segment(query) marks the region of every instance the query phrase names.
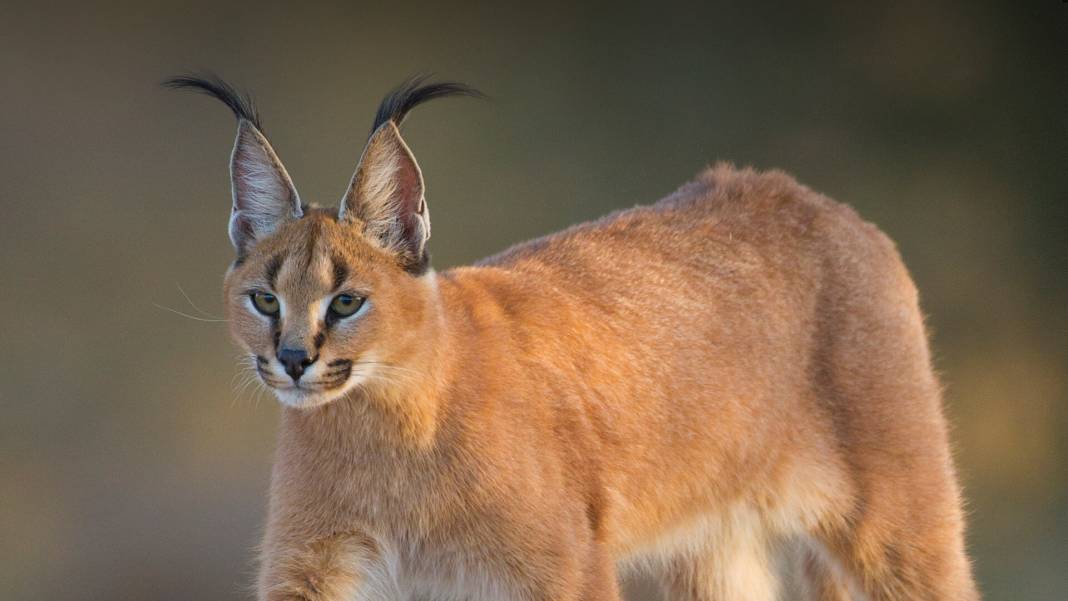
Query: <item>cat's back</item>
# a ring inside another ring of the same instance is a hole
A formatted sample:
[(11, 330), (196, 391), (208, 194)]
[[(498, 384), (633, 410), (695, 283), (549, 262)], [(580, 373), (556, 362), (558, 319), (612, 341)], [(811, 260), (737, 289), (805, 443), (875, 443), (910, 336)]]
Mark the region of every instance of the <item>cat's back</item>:
[[(617, 211), (602, 218), (520, 244), (476, 264), (521, 275), (540, 276), (558, 280), (565, 287), (624, 293), (642, 282), (670, 287), (682, 280), (703, 289), (702, 282), (729, 289), (736, 285), (747, 287), (797, 279), (809, 282), (822, 277), (828, 266), (839, 262), (900, 263), (892, 242), (873, 225), (862, 220), (853, 209), (810, 190), (782, 171), (762, 172), (720, 164), (706, 170), (672, 194), (651, 205)], [(676, 286), (675, 294), (686, 294)]]

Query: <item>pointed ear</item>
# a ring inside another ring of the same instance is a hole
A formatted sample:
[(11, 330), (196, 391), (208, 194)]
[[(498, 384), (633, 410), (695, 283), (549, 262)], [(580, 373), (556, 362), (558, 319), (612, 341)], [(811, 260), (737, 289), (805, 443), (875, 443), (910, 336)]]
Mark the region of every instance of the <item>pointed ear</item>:
[(430, 235), (430, 220), (424, 196), (424, 184), (422, 174), (414, 157), (393, 121), (386, 121), (372, 134), (358, 165), (347, 192), (342, 200), (339, 213), (339, 220), (360, 225), (366, 237), (397, 254), (407, 271), (418, 274), (426, 270), (428, 259), (426, 245)]
[(267, 140), (255, 125), (246, 119), (239, 119), (239, 125), (231, 160), (231, 173), (233, 200), (229, 229), (230, 240), (241, 255), (251, 243), (268, 235), (284, 222), (300, 218), (302, 214), (300, 199), (287, 172)]

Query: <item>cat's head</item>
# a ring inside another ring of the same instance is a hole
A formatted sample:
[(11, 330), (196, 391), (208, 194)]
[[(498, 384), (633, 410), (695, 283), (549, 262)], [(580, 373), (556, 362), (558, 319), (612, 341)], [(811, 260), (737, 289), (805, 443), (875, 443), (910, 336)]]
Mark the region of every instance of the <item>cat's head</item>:
[(338, 210), (317, 208), (303, 204), (287, 172), (265, 136), (252, 101), (218, 78), (185, 76), (168, 80), (167, 86), (203, 91), (228, 105), (238, 118), (238, 130), (230, 164), (233, 202), (228, 233), (238, 256), (226, 276), (225, 297), (231, 334), (254, 363), (257, 374), (285, 405), (304, 408), (326, 404), (372, 379), (398, 373), (396, 363), (417, 344), (413, 326), (428, 318), (427, 288), (433, 286), (427, 251), (430, 227), (421, 172), (398, 128), (408, 111), (425, 100), (448, 95), (479, 95), (475, 90), (457, 83), (426, 84), (420, 79), (411, 80), (389, 94), (380, 105), (369, 139)]

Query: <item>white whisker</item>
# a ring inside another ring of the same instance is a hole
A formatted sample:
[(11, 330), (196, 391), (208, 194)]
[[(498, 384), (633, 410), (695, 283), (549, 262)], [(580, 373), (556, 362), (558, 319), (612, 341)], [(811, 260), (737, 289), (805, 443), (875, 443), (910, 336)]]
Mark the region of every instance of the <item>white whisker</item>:
[(206, 312), (193, 302), (189, 296), (184, 290), (179, 283), (175, 283), (178, 290), (189, 304), (195, 311), (208, 318), (226, 321), (226, 320), (219, 316)]
[(352, 374), (367, 381), (376, 380), (385, 384), (406, 383), (414, 383), (421, 374), (419, 371), (376, 361), (367, 360), (354, 362)]
[(168, 307), (154, 303), (152, 303), (156, 308), (168, 311), (189, 319), (202, 322), (226, 322), (229, 320), (223, 319), (210, 319), (194, 316), (169, 307)]

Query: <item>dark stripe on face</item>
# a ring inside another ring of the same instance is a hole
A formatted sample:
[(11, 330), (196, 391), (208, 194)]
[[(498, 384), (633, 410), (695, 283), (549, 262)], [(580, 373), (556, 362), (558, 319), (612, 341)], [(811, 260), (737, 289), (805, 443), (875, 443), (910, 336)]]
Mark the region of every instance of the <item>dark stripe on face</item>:
[(303, 251), (301, 273), (307, 273), (310, 269), (311, 263), (315, 255), (315, 251), (316, 243), (320, 233), (321, 224), (318, 222), (313, 222), (310, 227)]
[(314, 345), (317, 350), (321, 348), (325, 342), (326, 336), (324, 331), (320, 330), (313, 339)]
[(266, 277), (272, 290), (276, 289), (276, 283), (278, 272), (279, 272), (283, 262), (283, 258), (280, 254), (271, 259), (267, 266)]
[(345, 264), (338, 256), (334, 255), (331, 258), (333, 273), (333, 290), (336, 291), (341, 288), (348, 276), (348, 270)]

